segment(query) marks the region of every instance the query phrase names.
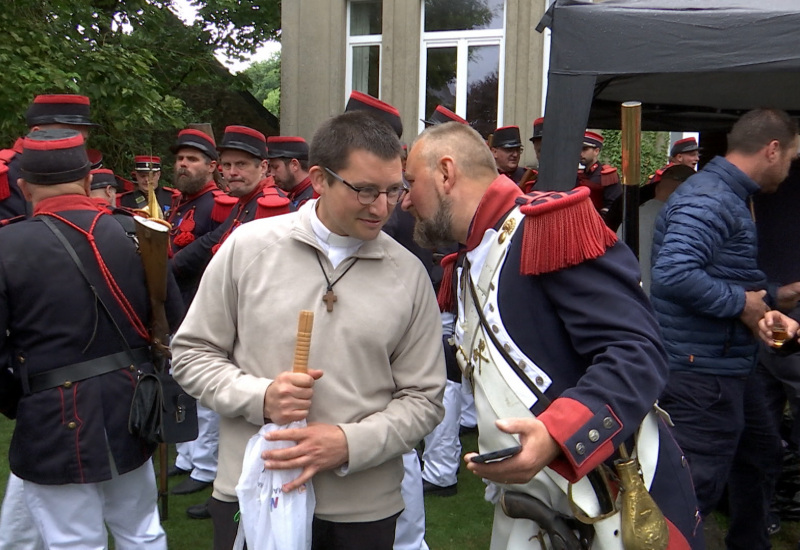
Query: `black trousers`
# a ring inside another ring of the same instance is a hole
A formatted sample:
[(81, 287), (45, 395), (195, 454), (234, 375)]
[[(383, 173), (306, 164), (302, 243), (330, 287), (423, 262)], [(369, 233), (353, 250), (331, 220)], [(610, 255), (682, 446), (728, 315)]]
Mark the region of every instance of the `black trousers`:
[(392, 550), (394, 544), (396, 523), (400, 513), (381, 520), (370, 522), (348, 523), (330, 522), (314, 517), (312, 525), (312, 550)]
[(225, 502), (211, 497), (209, 500), (208, 508), (213, 524), (213, 550), (232, 550), (235, 541), (238, 529), (238, 523), (236, 520), (236, 515), (239, 510), (238, 502)]
[[(396, 523), (400, 512), (388, 518), (372, 522), (352, 523), (339, 523), (322, 520), (315, 517), (312, 524), (312, 550), (393, 550)], [(238, 502), (223, 502), (212, 497), (209, 501), (209, 512), (212, 518), (214, 532), (213, 539), (213, 550), (232, 550), (238, 529), (238, 523), (234, 520), (239, 509)]]

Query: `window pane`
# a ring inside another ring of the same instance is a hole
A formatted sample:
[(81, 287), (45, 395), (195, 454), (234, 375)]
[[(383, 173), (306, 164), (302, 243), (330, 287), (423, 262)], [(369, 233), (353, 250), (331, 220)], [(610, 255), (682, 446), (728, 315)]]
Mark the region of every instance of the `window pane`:
[(467, 119), (475, 129), (485, 137), (497, 127), (497, 112), (499, 96), (499, 86), (498, 77), (500, 48), (498, 44), (493, 46), (477, 46), (469, 47), (468, 54), (467, 85)]
[(456, 92), (457, 47), (447, 47), (445, 48), (428, 48), (427, 53), (425, 118), (428, 119), (438, 105), (442, 105), (455, 112)]
[(357, 46), (353, 47), (352, 73), (353, 77), (352, 84), (352, 90), (362, 92), (377, 98), (379, 97), (380, 51), (380, 46), (374, 45), (369, 46)]
[(505, 0), (425, 0), (425, 16), (424, 28), (425, 32), (457, 30), (501, 29), (503, 25)]
[(350, 9), (350, 36), (373, 35), (380, 35), (382, 32), (382, 1), (357, 1), (351, 2)]

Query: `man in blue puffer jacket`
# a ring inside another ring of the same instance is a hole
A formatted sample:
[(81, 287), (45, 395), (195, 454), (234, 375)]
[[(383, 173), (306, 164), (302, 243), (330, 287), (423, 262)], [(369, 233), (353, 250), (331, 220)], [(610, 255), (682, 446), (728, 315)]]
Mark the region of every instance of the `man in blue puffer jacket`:
[(728, 135), (728, 150), (725, 157), (716, 157), (672, 195), (657, 219), (653, 244), (652, 299), (668, 354), (671, 375), (660, 404), (670, 413), (676, 427), (676, 436), (688, 459), (702, 516), (708, 515), (718, 503), (727, 481), (729, 485), (731, 524), (726, 543), (728, 548), (769, 549), (766, 524), (768, 502), (758, 492), (758, 476), (763, 463), (758, 445), (754, 444), (765, 422), (763, 398), (748, 381), (757, 361), (757, 322), (769, 308), (789, 309), (798, 302), (800, 283), (779, 287), (767, 283), (765, 274), (758, 268), (756, 227), (750, 211), (750, 197), (757, 192), (774, 192), (787, 175), (791, 161), (798, 156), (798, 125), (782, 111), (766, 109), (748, 112), (738, 120)]

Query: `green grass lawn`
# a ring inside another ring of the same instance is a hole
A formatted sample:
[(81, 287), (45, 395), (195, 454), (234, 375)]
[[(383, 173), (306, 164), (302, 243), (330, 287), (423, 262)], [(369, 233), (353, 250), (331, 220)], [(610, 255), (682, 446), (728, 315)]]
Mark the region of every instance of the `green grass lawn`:
[[(426, 540), (431, 550), (486, 550), (489, 546), (493, 507), (483, 499), (484, 485), (480, 479), (468, 472), (465, 468), (461, 468), (458, 485), (458, 495), (450, 497), (425, 497), (427, 530)], [(188, 506), (202, 502), (210, 495), (211, 489), (196, 494), (180, 496), (170, 495), (168, 517), (164, 524), (171, 550), (203, 550), (212, 548), (212, 526), (210, 520), (193, 520), (186, 517), (185, 510)], [(772, 538), (773, 547), (777, 550), (795, 550), (800, 539), (800, 523), (791, 522), (783, 524), (781, 532)], [(7, 451), (14, 423), (0, 416), (0, 448)], [(0, 493), (4, 494), (8, 473), (7, 452), (0, 461)], [(477, 449), (476, 436), (472, 434), (462, 437), (464, 452)], [(720, 541), (721, 532), (718, 528), (708, 544), (709, 550), (724, 549)], [(174, 462), (175, 452), (173, 447), (170, 452), (170, 460)], [(170, 485), (179, 482), (182, 478), (170, 479)], [(724, 518), (718, 517), (718, 523), (724, 525)], [(160, 468), (156, 460), (156, 469)]]

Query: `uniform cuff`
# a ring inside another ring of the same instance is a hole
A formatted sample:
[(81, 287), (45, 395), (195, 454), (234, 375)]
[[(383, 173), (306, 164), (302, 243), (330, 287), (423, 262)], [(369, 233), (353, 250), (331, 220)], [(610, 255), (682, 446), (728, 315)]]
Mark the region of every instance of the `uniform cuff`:
[(612, 438), (622, 430), (623, 425), (607, 404), (595, 413), (579, 402), (569, 398), (558, 398), (542, 413), (538, 416), (561, 449), (563, 453), (549, 465), (561, 475), (573, 483), (588, 473), (615, 453)]

